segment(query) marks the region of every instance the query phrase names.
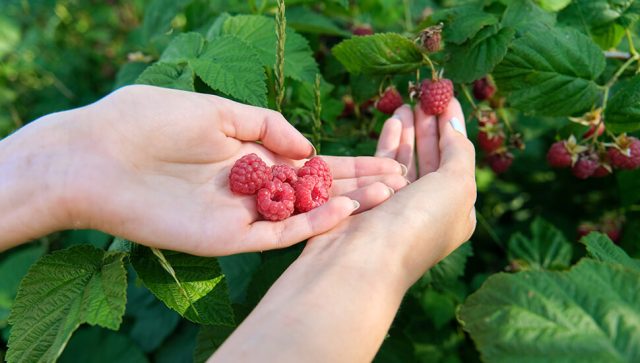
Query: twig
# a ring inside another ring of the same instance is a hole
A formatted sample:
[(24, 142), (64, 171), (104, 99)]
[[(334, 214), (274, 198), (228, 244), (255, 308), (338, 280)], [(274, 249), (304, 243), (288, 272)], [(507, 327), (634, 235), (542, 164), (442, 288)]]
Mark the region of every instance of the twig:
[(282, 103), (284, 99), (285, 91), (285, 87), (284, 83), (285, 79), (284, 70), (285, 50), (286, 34), (285, 0), (278, 0), (276, 18), (276, 36), (277, 40), (276, 59), (276, 63), (274, 68), (274, 72), (276, 87), (276, 107), (279, 112), (282, 112)]

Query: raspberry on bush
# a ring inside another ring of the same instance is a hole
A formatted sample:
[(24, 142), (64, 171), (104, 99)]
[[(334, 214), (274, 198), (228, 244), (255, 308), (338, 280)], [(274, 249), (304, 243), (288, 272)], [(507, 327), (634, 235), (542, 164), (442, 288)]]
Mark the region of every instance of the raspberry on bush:
[(229, 185), (231, 190), (236, 193), (250, 195), (254, 194), (268, 182), (270, 181), (272, 177), (271, 170), (261, 158), (253, 152), (237, 160), (231, 169), (229, 176)]
[(394, 113), (396, 109), (403, 105), (403, 101), (402, 97), (395, 87), (389, 86), (385, 91), (375, 105), (378, 110), (383, 113), (390, 115)]
[(444, 112), (444, 111), (453, 97), (454, 92), (453, 87), (453, 83), (448, 79), (441, 79), (433, 80), (427, 79), (422, 82), (420, 92), (420, 105), (425, 114), (430, 115), (439, 115)]

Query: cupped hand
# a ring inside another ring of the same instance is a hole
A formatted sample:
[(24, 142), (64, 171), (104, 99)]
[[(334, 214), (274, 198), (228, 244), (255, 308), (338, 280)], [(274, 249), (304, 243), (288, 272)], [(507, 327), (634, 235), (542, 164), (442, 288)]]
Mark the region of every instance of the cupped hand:
[(344, 221), (336, 228), (311, 240), (301, 258), (312, 264), (340, 265), (365, 269), (373, 275), (399, 277), (401, 281), (394, 280), (393, 284), (406, 289), (429, 268), (469, 239), (475, 228), (476, 221), (474, 205), (476, 197), (475, 174), (475, 152), (473, 144), (467, 139), (462, 111), (458, 101), (453, 99), (444, 113), (437, 117), (424, 114), (418, 106), (414, 112), (407, 106), (400, 107), (393, 117), (386, 122), (380, 137), (376, 155), (393, 158), (407, 165), (410, 177), (415, 180), (381, 205)]
[(269, 165), (280, 163), (298, 166), (315, 153), (313, 146), (277, 112), (234, 102), (220, 97), (146, 86), (130, 86), (119, 90), (92, 105), (74, 111), (73, 119), (82, 118), (88, 135), (73, 163), (73, 170), (68, 174), (81, 182), (71, 181), (66, 184), (75, 190), (67, 194), (76, 196), (70, 202), (72, 227), (99, 229), (146, 245), (204, 255), (219, 255), (286, 247), (330, 229), (358, 209), (364, 211), (380, 203), (406, 184), (405, 169), (393, 159), (365, 157), (323, 157), (332, 171), (335, 181), (331, 191), (332, 197), (325, 205), (306, 213), (296, 215), (280, 222), (262, 221), (257, 212), (254, 197), (233, 194), (228, 187), (228, 172), (236, 160), (249, 153), (256, 153)]

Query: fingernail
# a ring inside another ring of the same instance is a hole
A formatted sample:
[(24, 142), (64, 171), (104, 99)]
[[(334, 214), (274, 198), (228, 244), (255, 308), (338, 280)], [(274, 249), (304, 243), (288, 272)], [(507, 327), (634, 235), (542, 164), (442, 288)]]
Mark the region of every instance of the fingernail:
[(402, 121), (402, 119), (400, 115), (399, 114), (395, 114), (395, 113), (390, 117), (393, 118), (397, 119), (401, 121)]
[(317, 151), (315, 147), (312, 143), (309, 143), (312, 149), (312, 151), (310, 155), (309, 154), (309, 158), (313, 157), (317, 155)]
[(406, 184), (409, 185), (411, 184), (411, 181), (405, 178)]
[(408, 173), (408, 169), (404, 164), (400, 164), (401, 170), (401, 174), (402, 176), (406, 176)]
[(358, 201), (354, 200), (352, 200), (353, 206), (353, 211), (355, 211), (359, 209), (360, 207), (360, 203)]
[(465, 128), (463, 124), (458, 118), (454, 117), (450, 120), (450, 123), (454, 130), (455, 130), (466, 136), (466, 132)]
[(390, 187), (388, 188), (390, 196), (393, 196), (395, 193), (394, 189), (393, 189)]

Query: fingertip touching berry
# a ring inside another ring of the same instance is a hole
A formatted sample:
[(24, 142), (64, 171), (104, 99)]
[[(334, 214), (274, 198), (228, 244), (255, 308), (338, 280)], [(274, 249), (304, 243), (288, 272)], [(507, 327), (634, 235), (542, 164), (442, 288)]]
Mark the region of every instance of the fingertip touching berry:
[(317, 176), (323, 181), (325, 186), (327, 189), (331, 187), (333, 180), (331, 172), (327, 163), (320, 157), (316, 156), (307, 161), (298, 171), (298, 177), (301, 178), (308, 175)]
[(597, 157), (590, 153), (585, 153), (580, 155), (577, 162), (573, 165), (572, 170), (573, 175), (580, 179), (587, 179), (593, 175), (600, 165), (599, 161)]
[(307, 212), (324, 204), (329, 198), (329, 192), (321, 177), (314, 175), (307, 175), (299, 178), (294, 187), (295, 191), (295, 209), (301, 213)]
[(292, 185), (297, 181), (298, 177), (295, 169), (287, 165), (279, 164), (281, 165), (273, 165), (271, 169), (273, 179), (278, 179), (283, 182)]
[(229, 176), (229, 185), (231, 190), (235, 193), (250, 195), (254, 194), (268, 182), (272, 179), (271, 168), (267, 166), (265, 162), (257, 155), (255, 153), (251, 153), (237, 160), (231, 169)]
[(376, 103), (376, 108), (381, 112), (390, 115), (394, 113), (396, 109), (403, 105), (403, 99), (401, 95), (394, 86), (389, 86), (385, 91)]
[(428, 115), (440, 115), (447, 107), (453, 96), (454, 91), (453, 88), (453, 83), (447, 79), (432, 80), (426, 79), (421, 83), (420, 100), (420, 104), (423, 111)]
[(473, 92), (474, 96), (477, 100), (482, 101), (489, 99), (493, 96), (496, 90), (495, 86), (489, 81), (487, 77), (484, 77), (475, 81), (474, 80), (473, 88)]
[(259, 190), (256, 197), (257, 209), (260, 214), (266, 219), (272, 221), (278, 221), (286, 219), (294, 212), (295, 204), (295, 191), (291, 185), (283, 182), (279, 179), (274, 179), (266, 183), (264, 187)]
[(509, 169), (513, 162), (514, 156), (510, 152), (506, 151), (502, 151), (498, 152), (495, 152), (489, 155), (487, 158), (488, 163), (492, 170), (497, 174), (501, 174), (505, 172)]
[(614, 168), (628, 170), (636, 169), (640, 167), (640, 140), (634, 137), (623, 135), (616, 139), (616, 146), (611, 147), (607, 150), (607, 154), (611, 163)]
[(558, 141), (552, 145), (548, 151), (547, 156), (547, 160), (550, 166), (554, 168), (566, 168), (572, 166), (572, 157), (571, 153), (567, 150), (565, 141)]

